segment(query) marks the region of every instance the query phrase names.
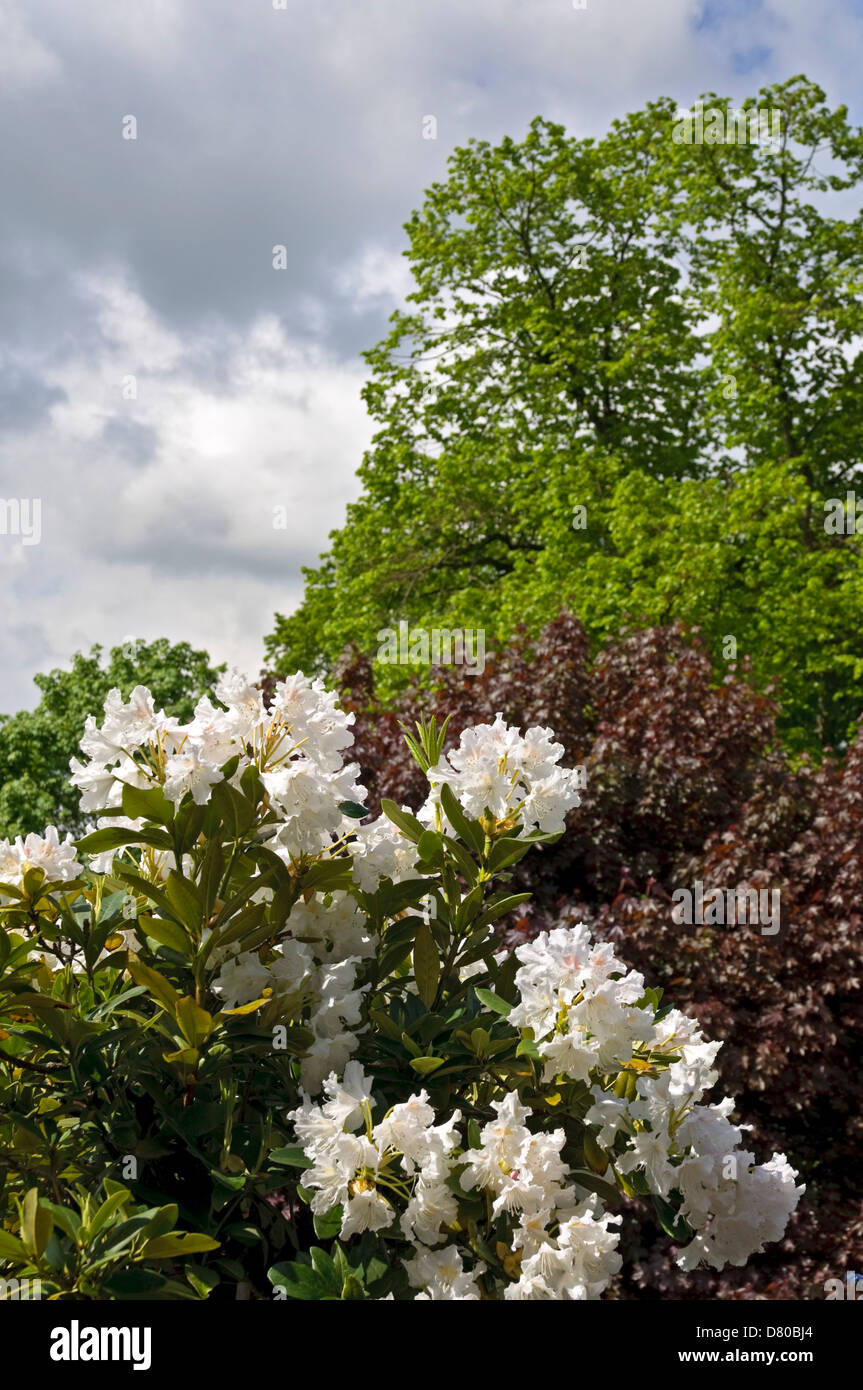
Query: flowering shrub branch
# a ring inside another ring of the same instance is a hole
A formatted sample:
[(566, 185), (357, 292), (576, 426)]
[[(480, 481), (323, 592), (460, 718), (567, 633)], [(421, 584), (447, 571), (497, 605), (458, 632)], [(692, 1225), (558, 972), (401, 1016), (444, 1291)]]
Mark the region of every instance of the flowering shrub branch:
[[(465, 730), (456, 749), (443, 756), (446, 729), (421, 720), (407, 741), (429, 788), (417, 815), (385, 799), (380, 817), (368, 820), (357, 765), (343, 762), (353, 720), (318, 683), (299, 675), (276, 686), (269, 701), (234, 672), (185, 724), (156, 710), (147, 690), (109, 694), (101, 727), (90, 718), (72, 774), (95, 828), (75, 845), (54, 832), (0, 845), (0, 1076), (15, 1102), (0, 1126), (0, 1158), (11, 1197), (43, 1192), (52, 1222), (73, 1188), (111, 1198), (121, 1177), (136, 1200), (180, 1202), (201, 1262), (189, 1267), (182, 1244), (167, 1250), (177, 1267), (116, 1267), (103, 1296), (177, 1297), (178, 1273), (199, 1298), (245, 1283), (291, 1298), (586, 1299), (599, 1297), (620, 1267), (616, 1209), (624, 1197), (650, 1199), (662, 1225), (682, 1246), (681, 1267), (738, 1265), (781, 1233), (803, 1190), (783, 1154), (758, 1167), (731, 1118), (734, 1102), (705, 1103), (718, 1047), (578, 923), (546, 932), (511, 954), (501, 953), (493, 924), (528, 897), (510, 886), (513, 865), (563, 832), (566, 814), (579, 804), (580, 770), (561, 767), (563, 747), (538, 725), (521, 734), (501, 719)], [(93, 1274), (59, 1242), (42, 1247), (59, 1291), (74, 1292)], [(6, 1238), (17, 1241), (21, 1207), (8, 1207)], [(0, 1235), (0, 1260), (16, 1261)]]

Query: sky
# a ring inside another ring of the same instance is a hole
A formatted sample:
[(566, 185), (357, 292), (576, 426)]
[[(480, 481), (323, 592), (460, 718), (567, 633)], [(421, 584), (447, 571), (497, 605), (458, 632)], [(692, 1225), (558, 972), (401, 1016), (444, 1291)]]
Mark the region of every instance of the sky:
[(520, 138), (536, 114), (563, 122), (575, 136), (601, 135), (613, 118), (664, 94), (687, 106), (706, 90), (739, 100), (803, 71), (863, 121), (858, 95), (863, 29), (862, 0), (560, 0), (158, 0), (72, 6), (65, 0), (0, 0), (0, 501), (0, 713), (38, 704), (33, 673), (67, 665), (74, 651), (163, 637), (205, 648), (213, 658), (257, 675), (275, 611), (290, 612), (302, 597), (302, 566), (314, 563), (360, 488), (355, 473), (373, 433), (360, 396), (367, 370), (359, 354), (383, 336), (388, 317), (410, 290), (403, 225), (431, 182), (444, 178), (450, 150), (472, 139)]

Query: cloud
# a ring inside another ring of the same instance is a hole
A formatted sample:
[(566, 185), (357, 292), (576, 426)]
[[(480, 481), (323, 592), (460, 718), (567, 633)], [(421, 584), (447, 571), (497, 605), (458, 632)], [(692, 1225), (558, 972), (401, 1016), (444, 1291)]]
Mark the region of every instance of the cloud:
[(24, 14), (11, 0), (0, 0), (0, 80), (7, 94), (18, 93), (28, 87), (40, 88), (47, 82), (59, 75), (61, 65), (55, 53), (36, 38), (28, 27)]
[[(291, 341), (276, 317), (257, 319), (245, 333), (223, 331), (216, 344), (204, 336), (188, 341), (160, 326), (143, 301), (124, 283), (91, 280), (90, 287), (102, 331), (101, 350), (52, 369), (46, 388), (56, 397), (41, 427), (20, 438), (0, 469), (3, 496), (40, 498), (43, 534), (39, 546), (24, 546), (20, 537), (0, 536), (0, 567), (14, 607), (29, 617), (6, 633), (6, 655), (16, 652), (2, 700), (7, 711), (32, 701), (30, 660), (59, 662), (96, 640), (109, 647), (129, 635), (190, 640), (252, 672), (261, 666), (262, 638), (277, 607), (295, 605), (301, 594), (301, 565), (311, 564), (357, 490), (354, 468), (371, 432), (360, 398), (361, 370)], [(217, 353), (221, 364), (213, 385), (201, 376), (200, 363)]]

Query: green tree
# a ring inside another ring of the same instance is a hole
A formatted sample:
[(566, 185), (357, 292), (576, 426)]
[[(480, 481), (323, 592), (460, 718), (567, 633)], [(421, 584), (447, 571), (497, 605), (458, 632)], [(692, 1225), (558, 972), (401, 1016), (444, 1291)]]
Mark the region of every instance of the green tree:
[[(379, 631), (404, 619), (415, 625), (485, 627), (490, 643), (505, 640), (519, 619), (537, 627), (565, 606), (576, 610), (596, 640), (624, 622), (680, 617), (700, 623), (722, 670), (722, 637), (734, 634), (762, 683), (784, 674), (787, 735), (802, 746), (843, 738), (860, 705), (853, 684), (863, 658), (863, 641), (845, 605), (860, 587), (859, 539), (825, 534), (823, 502), (855, 485), (861, 473), (863, 220), (853, 194), (863, 172), (863, 138), (815, 85), (801, 77), (764, 89), (743, 108), (779, 111), (782, 129), (776, 143), (682, 143), (677, 104), (664, 98), (615, 123), (601, 140), (579, 139), (538, 118), (523, 141), (474, 142), (452, 154), (448, 181), (434, 186), (406, 226), (415, 287), (384, 340), (366, 355), (372, 371), (364, 396), (379, 429), (358, 473), (364, 488), (316, 569), (307, 570), (305, 598), (293, 616), (278, 616), (266, 650), (280, 669), (328, 670), (349, 640), (374, 653)], [(702, 100), (734, 130), (731, 102), (708, 93)], [(381, 669), (378, 687), (387, 691), (406, 677), (405, 667)]]
[(210, 689), (223, 667), (210, 667), (208, 654), (185, 643), (173, 644), (162, 638), (152, 642), (114, 647), (104, 663), (101, 646), (93, 645), (89, 654), (75, 653), (69, 670), (58, 669), (33, 677), (43, 696), (35, 710), (0, 717), (0, 836), (7, 837), (42, 830), (50, 823), (77, 833), (84, 825), (78, 811), (79, 792), (68, 781), (70, 759), (76, 755), (87, 715), (100, 713), (107, 692), (117, 686), (126, 698), (138, 683), (150, 688), (158, 706), (182, 719), (190, 718), (198, 696)]
[[(863, 357), (859, 348), (863, 317), (863, 234), (858, 191), (863, 171), (863, 134), (849, 128), (845, 106), (829, 111), (822, 91), (801, 76), (763, 90), (758, 100), (744, 103), (745, 111), (778, 112), (782, 129), (774, 143), (671, 144), (678, 174), (672, 218), (691, 268), (691, 293), (702, 317), (714, 316), (704, 374), (709, 423), (727, 449), (741, 449), (744, 462), (790, 459), (810, 484), (830, 491), (859, 480), (863, 418)], [(703, 106), (721, 111), (727, 128), (733, 114), (729, 101), (707, 93)], [(851, 207), (850, 193), (858, 206), (850, 219), (840, 214)]]

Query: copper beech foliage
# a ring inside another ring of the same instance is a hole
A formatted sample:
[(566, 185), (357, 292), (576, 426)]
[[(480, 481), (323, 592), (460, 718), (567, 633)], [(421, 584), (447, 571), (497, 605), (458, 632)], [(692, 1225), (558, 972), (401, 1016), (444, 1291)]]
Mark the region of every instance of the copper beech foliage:
[[(520, 884), (535, 893), (529, 915), (507, 925), (510, 944), (561, 918), (585, 919), (599, 935), (613, 940), (625, 962), (673, 990), (676, 1002), (696, 1015), (710, 1036), (724, 1038), (716, 1093), (737, 1095), (739, 1120), (752, 1126), (751, 1148), (785, 1150), (809, 1189), (782, 1242), (743, 1268), (680, 1277), (671, 1258), (671, 1243), (636, 1202), (630, 1203), (626, 1235), (631, 1263), (618, 1297), (824, 1298), (824, 1280), (863, 1268), (863, 1213), (857, 1177), (863, 1122), (861, 963), (863, 896), (863, 728), (843, 757), (828, 751), (820, 769), (805, 760), (792, 768), (776, 739), (777, 692), (757, 693), (747, 682), (744, 662), (716, 685), (697, 631), (675, 626), (623, 635), (591, 658), (584, 629), (568, 614), (550, 624), (534, 642), (522, 633), (472, 678), (455, 666), (434, 672), (436, 689), (410, 688), (393, 707), (375, 701), (370, 664), (356, 649), (346, 651), (335, 673), (344, 703), (357, 713), (355, 750), (375, 812), (382, 795), (415, 808), (424, 790), (399, 728), (424, 710), (450, 720), (448, 747), (466, 726), (502, 714), (510, 723), (551, 725), (566, 748), (567, 760), (586, 765), (589, 786), (563, 840), (517, 867)], [(699, 881), (708, 889), (742, 885), (781, 890), (781, 929), (765, 936), (756, 923), (721, 926), (676, 925), (671, 918), (671, 893)]]

